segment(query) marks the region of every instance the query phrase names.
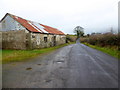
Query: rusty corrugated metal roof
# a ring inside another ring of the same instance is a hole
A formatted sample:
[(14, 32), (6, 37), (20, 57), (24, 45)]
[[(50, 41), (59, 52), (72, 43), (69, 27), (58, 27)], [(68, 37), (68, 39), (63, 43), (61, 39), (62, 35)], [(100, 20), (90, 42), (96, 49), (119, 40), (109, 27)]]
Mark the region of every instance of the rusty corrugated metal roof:
[(55, 34), (64, 35), (64, 33), (63, 32), (58, 30), (58, 29), (45, 25), (35, 22), (28, 20), (22, 18), (11, 14), (8, 14), (23, 26), (29, 30), (29, 31), (33, 32), (46, 33)]

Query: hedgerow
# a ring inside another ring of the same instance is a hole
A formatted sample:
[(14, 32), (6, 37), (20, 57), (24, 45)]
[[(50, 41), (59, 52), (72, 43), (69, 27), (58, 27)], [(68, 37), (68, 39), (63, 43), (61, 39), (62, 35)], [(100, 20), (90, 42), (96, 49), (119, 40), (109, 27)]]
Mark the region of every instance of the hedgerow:
[(120, 44), (120, 33), (118, 34), (106, 33), (104, 34), (99, 34), (91, 35), (88, 37), (84, 37), (80, 39), (81, 42), (85, 42), (91, 44), (91, 45), (95, 45), (103, 47), (113, 47), (113, 46), (119, 50), (120, 50), (120, 46), (119, 48)]

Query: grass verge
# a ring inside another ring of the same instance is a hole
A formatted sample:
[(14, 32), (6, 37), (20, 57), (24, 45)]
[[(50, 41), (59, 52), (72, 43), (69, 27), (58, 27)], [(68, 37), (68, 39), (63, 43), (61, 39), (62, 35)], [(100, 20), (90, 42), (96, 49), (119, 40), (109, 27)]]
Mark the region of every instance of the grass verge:
[(2, 50), (0, 50), (0, 64), (2, 64)]
[(102, 47), (94, 45), (92, 45), (88, 43), (82, 43), (92, 48), (99, 50), (112, 56), (120, 59), (120, 51), (119, 51), (115, 49), (113, 49), (109, 47)]
[(50, 52), (62, 47), (72, 44), (76, 43), (75, 42), (72, 42), (68, 43), (61, 45), (53, 47), (40, 49), (30, 50), (2, 50), (2, 63), (4, 64), (8, 63), (13, 62), (25, 61), (26, 60), (37, 56), (40, 55)]

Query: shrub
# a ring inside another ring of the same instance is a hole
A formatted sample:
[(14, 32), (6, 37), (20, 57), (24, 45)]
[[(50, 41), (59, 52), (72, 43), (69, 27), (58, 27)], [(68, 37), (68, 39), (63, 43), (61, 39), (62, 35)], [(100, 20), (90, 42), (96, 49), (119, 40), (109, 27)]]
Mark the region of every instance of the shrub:
[(66, 39), (68, 43), (70, 41), (71, 42), (75, 42), (77, 38), (77, 36), (75, 35), (66, 35)]
[(120, 38), (120, 34), (104, 33), (106, 34), (97, 34), (89, 36), (89, 37), (79, 39), (82, 41), (80, 42), (86, 42), (93, 45), (96, 45), (104, 47), (105, 46), (110, 46), (108, 47), (113, 46), (114, 46), (118, 47), (119, 51), (120, 49), (118, 46), (120, 46), (120, 41), (119, 43)]

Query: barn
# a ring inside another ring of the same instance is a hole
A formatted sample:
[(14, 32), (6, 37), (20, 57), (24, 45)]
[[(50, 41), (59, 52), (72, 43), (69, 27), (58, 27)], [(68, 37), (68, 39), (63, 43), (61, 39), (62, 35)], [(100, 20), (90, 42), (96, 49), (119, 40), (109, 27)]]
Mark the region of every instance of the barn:
[(2, 34), (2, 48), (5, 49), (34, 49), (50, 47), (66, 43), (66, 38), (65, 34), (61, 31), (57, 29), (43, 24), (28, 20), (22, 18), (12, 14), (8, 13), (1, 19), (0, 24), (0, 34)]

